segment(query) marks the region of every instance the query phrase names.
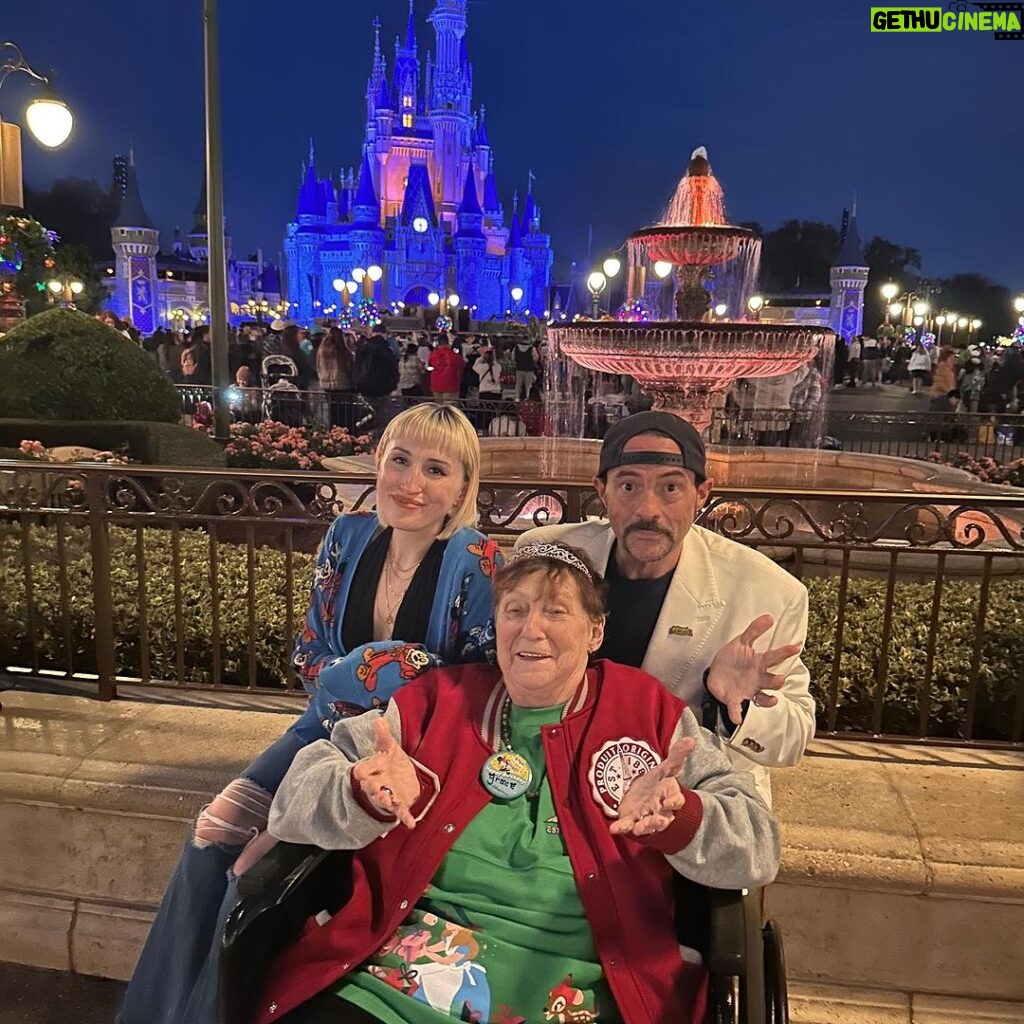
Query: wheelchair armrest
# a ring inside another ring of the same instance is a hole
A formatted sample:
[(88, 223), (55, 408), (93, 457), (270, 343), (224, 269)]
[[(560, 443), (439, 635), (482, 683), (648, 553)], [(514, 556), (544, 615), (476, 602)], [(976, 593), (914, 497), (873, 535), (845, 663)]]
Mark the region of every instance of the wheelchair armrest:
[(264, 896), (274, 887), (281, 884), (298, 868), (311, 869), (313, 864), (305, 865), (306, 861), (324, 852), (315, 846), (278, 842), (258, 861), (238, 878), (238, 890), (240, 897), (257, 896)]
[(727, 890), (709, 889), (709, 925), (706, 964), (712, 973), (745, 977), (753, 956), (759, 962), (761, 954), (760, 938), (761, 922), (760, 890)]

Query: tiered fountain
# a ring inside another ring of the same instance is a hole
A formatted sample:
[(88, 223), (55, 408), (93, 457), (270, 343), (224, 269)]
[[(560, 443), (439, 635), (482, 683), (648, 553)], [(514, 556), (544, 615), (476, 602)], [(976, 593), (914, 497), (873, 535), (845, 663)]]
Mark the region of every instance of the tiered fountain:
[[(696, 149), (660, 224), (640, 230), (629, 238), (629, 299), (643, 299), (649, 269), (657, 268), (676, 289), (675, 304), (677, 319), (629, 322), (581, 320), (548, 328), (561, 353), (590, 370), (631, 375), (653, 399), (654, 407), (672, 411), (706, 433), (716, 404), (723, 404), (725, 390), (738, 378), (780, 376), (809, 362), (834, 335), (826, 328), (743, 320), (719, 321), (711, 318), (711, 296), (704, 285), (714, 267), (719, 275), (728, 270), (749, 286), (755, 277), (761, 244), (750, 229), (726, 224), (721, 186), (712, 173), (704, 148)], [(745, 297), (733, 295), (734, 303), (746, 311)]]

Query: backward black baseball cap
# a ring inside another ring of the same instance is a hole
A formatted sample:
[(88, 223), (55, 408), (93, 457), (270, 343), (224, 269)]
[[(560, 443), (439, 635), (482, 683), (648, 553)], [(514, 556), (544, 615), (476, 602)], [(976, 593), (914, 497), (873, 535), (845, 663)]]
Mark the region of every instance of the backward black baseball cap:
[[(676, 466), (693, 471), (698, 485), (706, 479), (706, 463), (704, 443), (698, 431), (688, 422), (670, 413), (658, 411), (647, 411), (628, 416), (618, 421), (607, 431), (601, 448), (598, 475), (603, 478), (611, 469), (627, 465), (655, 465)], [(632, 438), (645, 433), (657, 433), (666, 436), (679, 446), (679, 455), (657, 451), (623, 451), (624, 447)]]

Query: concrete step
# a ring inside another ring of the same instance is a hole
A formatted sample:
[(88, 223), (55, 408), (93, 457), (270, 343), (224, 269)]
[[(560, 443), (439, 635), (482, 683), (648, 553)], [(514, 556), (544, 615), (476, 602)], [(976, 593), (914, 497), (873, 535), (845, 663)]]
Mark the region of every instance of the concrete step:
[[(927, 998), (1024, 1003), (1020, 936), (1024, 934), (1024, 755), (989, 751), (818, 741), (800, 766), (774, 773), (775, 805), (783, 830), (783, 868), (767, 893), (766, 909), (783, 926), (792, 983), (897, 993), (908, 1007), (928, 1007)], [(282, 714), (122, 701), (105, 704), (88, 699), (13, 691), (5, 693), (0, 735), (0, 960), (119, 979), (128, 978), (157, 903), (197, 809), (286, 728)]]

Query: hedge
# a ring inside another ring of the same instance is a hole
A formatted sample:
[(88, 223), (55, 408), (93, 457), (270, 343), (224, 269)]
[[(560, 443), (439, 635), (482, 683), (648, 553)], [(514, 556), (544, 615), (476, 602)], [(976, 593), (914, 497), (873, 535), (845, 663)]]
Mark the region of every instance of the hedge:
[(223, 467), (226, 461), (223, 449), (206, 434), (177, 423), (131, 421), (105, 421), (13, 419), (0, 419), (0, 449), (16, 449), (22, 440), (38, 440), (47, 448), (68, 445), (77, 445), (106, 450), (115, 450), (126, 444), (130, 459), (144, 464), (189, 467)]
[[(1024, 678), (1024, 580), (992, 581), (981, 653), (974, 737), (1005, 740), (1010, 736), (1014, 693)], [(838, 685), (838, 729), (845, 731), (871, 731), (886, 587), (885, 581), (849, 579)], [(976, 582), (956, 579), (944, 585), (931, 691), (930, 736), (957, 737), (965, 714), (979, 596)], [(934, 590), (932, 584), (896, 583), (882, 731), (897, 734), (915, 734)], [(201, 530), (182, 530), (179, 534), (185, 675), (189, 683), (212, 682), (210, 559), (210, 538)], [(293, 640), (286, 627), (286, 556), (281, 550), (256, 548), (254, 573), (256, 677), (259, 685), (281, 686)], [(177, 679), (171, 532), (144, 528), (150, 669), (153, 679)], [(221, 648), (224, 682), (244, 685), (248, 680), (248, 551), (243, 544), (218, 544)], [(62, 669), (66, 661), (54, 528), (30, 527), (37, 643), (42, 666)], [(140, 675), (139, 612), (135, 530), (111, 528), (111, 568), (118, 672), (128, 676)], [(28, 614), (21, 557), (22, 526), (11, 523), (0, 525), (0, 663), (29, 665)], [(811, 594), (808, 642), (805, 653), (822, 729), (826, 724), (835, 648), (839, 586), (837, 578), (806, 579)], [(95, 671), (88, 535), (84, 528), (67, 527), (68, 583), (73, 663), (77, 671)], [(296, 628), (304, 611), (313, 556), (296, 551), (292, 556), (294, 586), (293, 607)]]
[(0, 341), (0, 417), (51, 420), (132, 420), (179, 423), (182, 406), (175, 387), (141, 348), (119, 332), (80, 312), (57, 308), (34, 316), (7, 333)]

